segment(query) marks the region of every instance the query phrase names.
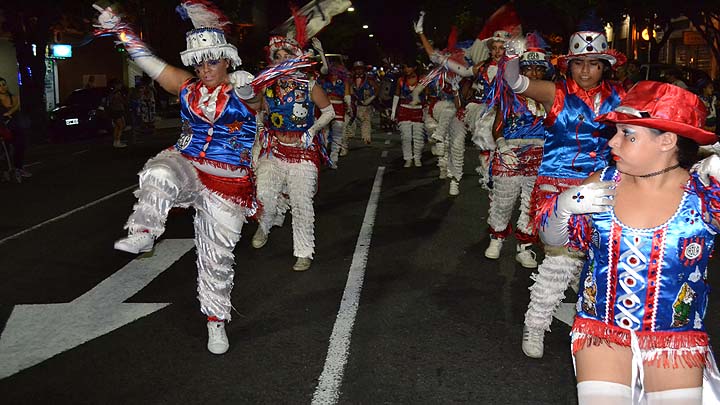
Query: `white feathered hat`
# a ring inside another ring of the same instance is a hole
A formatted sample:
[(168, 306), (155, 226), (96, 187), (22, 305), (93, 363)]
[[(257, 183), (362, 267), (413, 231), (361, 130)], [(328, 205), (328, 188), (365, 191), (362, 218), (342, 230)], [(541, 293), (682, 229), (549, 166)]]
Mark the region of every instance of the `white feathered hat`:
[(233, 69), (240, 66), (242, 62), (234, 45), (227, 43), (224, 33), (224, 26), (231, 24), (218, 8), (208, 1), (202, 0), (190, 0), (182, 2), (176, 9), (184, 19), (190, 18), (195, 28), (186, 33), (187, 50), (180, 52), (182, 62), (186, 66), (191, 66), (209, 60), (227, 59)]

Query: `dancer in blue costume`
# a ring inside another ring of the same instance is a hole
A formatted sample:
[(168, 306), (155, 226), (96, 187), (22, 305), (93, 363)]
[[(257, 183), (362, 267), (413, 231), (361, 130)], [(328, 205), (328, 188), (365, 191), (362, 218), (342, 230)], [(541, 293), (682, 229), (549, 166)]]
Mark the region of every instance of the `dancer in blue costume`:
[[(504, 76), (507, 83), (515, 92), (531, 98), (542, 104), (547, 112), (545, 123), (548, 128), (548, 135), (544, 143), (544, 152), (531, 200), (531, 212), (537, 212), (541, 203), (546, 203), (549, 197), (581, 183), (586, 176), (607, 166), (609, 154), (607, 139), (601, 136), (606, 125), (593, 121), (597, 116), (610, 111), (619, 104), (624, 92), (622, 85), (605, 80), (613, 66), (619, 61), (624, 62), (624, 56), (609, 51), (605, 35), (598, 31), (579, 31), (570, 36), (569, 53), (560, 59), (561, 69), (567, 69), (567, 79), (556, 82), (541, 80), (531, 80), (520, 74), (519, 58), (522, 53), (522, 44), (518, 41), (510, 41), (506, 51), (508, 59), (505, 65)], [(528, 357), (539, 358), (543, 356), (545, 331), (550, 329), (554, 313), (564, 296), (564, 292), (571, 283), (576, 283), (584, 258), (583, 254), (560, 248), (548, 248), (544, 259), (533, 278), (535, 282), (531, 289), (530, 302), (525, 316), (522, 349)]]
[(392, 106), (391, 120), (397, 120), (401, 135), (401, 142), (403, 157), (405, 161), (404, 167), (410, 167), (414, 164), (417, 168), (422, 166), (421, 158), (424, 145), (425, 134), (423, 109), (426, 105), (427, 91), (423, 90), (418, 93), (412, 94), (418, 86), (420, 78), (417, 73), (417, 62), (409, 61), (403, 65), (403, 76), (398, 80)]
[[(516, 202), (520, 199), (520, 212), (514, 234), (517, 241), (516, 260), (525, 268), (537, 268), (535, 254), (531, 249), (532, 245), (537, 239), (534, 223), (534, 211), (531, 211), (530, 199), (543, 154), (543, 142), (547, 133), (543, 123), (546, 114), (543, 105), (530, 98), (508, 91), (507, 97), (500, 97), (501, 104), (497, 111), (493, 131), (497, 148), (493, 156), (491, 167), (493, 191), (490, 195), (488, 218), (489, 231), (491, 236), (488, 248), (483, 252), (487, 258), (496, 259), (500, 257), (503, 242), (513, 232), (510, 222)], [(524, 52), (520, 58), (521, 72), (532, 80), (543, 80), (551, 66), (541, 42), (535, 40), (536, 45)], [(528, 38), (539, 38), (538, 34), (530, 34)]]
[(520, 34), (521, 28), (516, 14), (511, 6), (503, 6), (491, 17), (472, 46), (466, 52), (466, 58), (471, 59), (473, 64), (469, 67), (465, 60), (443, 52), (434, 51), (423, 34), (424, 12), (420, 13), (418, 20), (414, 24), (414, 30), (420, 37), (424, 47), (433, 63), (441, 65), (461, 77), (470, 79), (461, 82), (455, 117), (451, 120), (448, 144), (449, 151), (448, 155), (447, 172), (450, 179), (448, 195), (457, 196), (460, 192), (460, 183), (463, 173), (466, 134), (470, 131), (473, 141), (480, 150), (480, 165), (478, 169), (481, 186), (488, 188), (489, 174), (490, 154), (496, 148), (491, 129), (495, 116), (495, 111), (487, 108), (491, 98), (499, 62), (503, 55), (505, 42), (511, 38)]
[(323, 64), (320, 70), (321, 76), (317, 79), (317, 83), (321, 85), (334, 109), (335, 116), (329, 127), (328, 145), (331, 164), (331, 169), (337, 169), (339, 157), (347, 155), (347, 142), (345, 135), (346, 116), (351, 107), (350, 73), (343, 63), (342, 55), (333, 55), (333, 59), (328, 63), (327, 57), (332, 55), (325, 55), (321, 42), (316, 38), (312, 39), (313, 46), (320, 54)]
[(639, 82), (627, 94), (620, 106), (595, 120), (615, 124), (618, 130), (609, 142), (615, 164), (591, 175), (579, 186), (572, 187), (553, 197), (543, 213), (542, 239), (547, 245), (573, 247), (587, 252), (588, 258), (581, 274), (582, 288), (579, 294), (576, 317), (572, 330), (572, 351), (575, 358), (579, 404), (703, 404), (703, 373), (708, 383), (706, 397), (714, 396), (719, 376), (704, 324), (709, 294), (708, 265), (716, 235), (720, 230), (720, 158), (715, 154), (691, 169), (697, 158), (698, 145), (713, 144), (716, 135), (703, 129), (707, 113), (701, 100), (690, 92), (668, 83)]
[(115, 34), (136, 63), (168, 92), (180, 96), (182, 128), (178, 143), (148, 161), (139, 175), (140, 183), (136, 194), (138, 200), (127, 222), (128, 236), (115, 242), (116, 249), (136, 254), (151, 251), (155, 241), (164, 231), (168, 212), (173, 207), (194, 207), (195, 243), (197, 248), (198, 292), (202, 312), (208, 316), (208, 350), (215, 354), (225, 353), (230, 345), (223, 325), (231, 319), (231, 294), (234, 276), (234, 247), (240, 238), (243, 225), (258, 209), (251, 158), (256, 129), (255, 109), (261, 105), (254, 98), (252, 87), (248, 85), (253, 75), (240, 71), (229, 74), (227, 68), (240, 66), (241, 61), (234, 46), (226, 42), (222, 28), (229, 23), (219, 10), (202, 1), (185, 1), (178, 10), (193, 21), (195, 28), (186, 34), (187, 50), (180, 53), (183, 63), (194, 68), (197, 78), (187, 71), (169, 65), (155, 56), (130, 28), (109, 8), (94, 7), (100, 11), (98, 35)]
[[(257, 164), (257, 193), (264, 209), (259, 218), (259, 226), (252, 240), (253, 247), (262, 248), (267, 242), (270, 230), (284, 213), (283, 205), (288, 204), (292, 214), (293, 250), (296, 261), (292, 268), (295, 271), (306, 271), (311, 267), (315, 244), (314, 222), (315, 218), (313, 199), (318, 187), (318, 176), (320, 165), (328, 162), (324, 147), (325, 143), (321, 130), (331, 123), (335, 115), (334, 109), (323, 89), (301, 71), (297, 70), (281, 76), (263, 90), (266, 119), (264, 130), (260, 135), (262, 149)], [(303, 46), (306, 39), (281, 36), (272, 36), (269, 45), (269, 57), (276, 68), (281, 63), (304, 58)], [(316, 119), (314, 113), (316, 105), (321, 113)]]

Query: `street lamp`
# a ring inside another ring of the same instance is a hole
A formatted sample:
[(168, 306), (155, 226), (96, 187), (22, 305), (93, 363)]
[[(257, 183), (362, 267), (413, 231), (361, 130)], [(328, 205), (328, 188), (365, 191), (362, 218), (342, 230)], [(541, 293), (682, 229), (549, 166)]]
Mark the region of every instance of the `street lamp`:
[(369, 38), (373, 38), (374, 36), (374, 34), (369, 34)]
[[(642, 31), (641, 35), (642, 39), (646, 41), (649, 41), (650, 39), (650, 34), (648, 28), (646, 28)], [(657, 34), (655, 30), (653, 28), (652, 32), (652, 35), (653, 39), (656, 38)]]
[(354, 12), (355, 10), (355, 8), (351, 6), (352, 7), (350, 7), (346, 10), (349, 12)]
[(367, 25), (363, 25), (362, 27), (363, 29), (367, 29), (370, 27)]

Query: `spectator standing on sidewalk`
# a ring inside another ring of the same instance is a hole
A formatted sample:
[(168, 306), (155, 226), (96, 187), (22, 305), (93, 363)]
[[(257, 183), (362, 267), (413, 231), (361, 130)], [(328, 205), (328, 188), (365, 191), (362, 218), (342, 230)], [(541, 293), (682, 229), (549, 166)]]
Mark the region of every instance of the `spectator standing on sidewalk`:
[(113, 124), (113, 147), (118, 148), (123, 148), (128, 147), (126, 143), (122, 142), (121, 137), (126, 125), (125, 119), (127, 108), (127, 99), (122, 91), (122, 86), (118, 79), (112, 79), (110, 87), (110, 94), (108, 98), (108, 106), (109, 114)]
[(29, 120), (20, 110), (20, 101), (19, 96), (13, 94), (9, 91), (6, 79), (0, 77), (0, 116), (2, 121), (12, 133), (13, 157), (14, 166), (17, 174), (23, 177), (31, 177), (32, 174), (23, 169), (26, 148), (27, 144), (27, 131), (30, 125)]

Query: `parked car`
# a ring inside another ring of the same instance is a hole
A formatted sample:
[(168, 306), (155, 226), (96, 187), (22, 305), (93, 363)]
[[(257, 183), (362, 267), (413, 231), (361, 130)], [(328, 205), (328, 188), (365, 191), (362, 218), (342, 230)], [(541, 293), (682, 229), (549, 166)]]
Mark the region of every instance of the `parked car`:
[(103, 135), (112, 132), (112, 122), (105, 110), (109, 90), (106, 86), (96, 88), (76, 89), (57, 107), (50, 112), (50, 123), (49, 130), (50, 139), (56, 141), (68, 140)]
[(694, 91), (694, 86), (702, 79), (710, 79), (710, 76), (704, 71), (697, 69), (669, 64), (644, 64), (640, 66), (640, 77), (644, 80), (651, 80), (663, 82), (666, 82), (666, 75), (668, 71), (676, 70), (680, 72), (681, 78), (690, 89)]

